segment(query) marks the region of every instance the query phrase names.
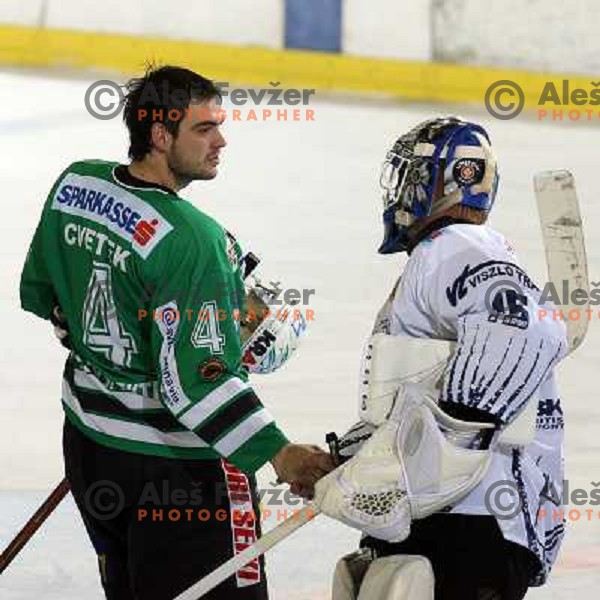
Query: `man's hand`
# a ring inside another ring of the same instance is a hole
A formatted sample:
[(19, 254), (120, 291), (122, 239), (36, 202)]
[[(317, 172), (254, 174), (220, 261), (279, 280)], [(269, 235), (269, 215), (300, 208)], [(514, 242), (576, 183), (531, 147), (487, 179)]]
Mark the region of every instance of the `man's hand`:
[(70, 337), (70, 333), (67, 321), (60, 307), (61, 306), (55, 306), (50, 316), (50, 320), (54, 327), (54, 332), (56, 337), (65, 348), (71, 349)]
[(325, 452), (315, 445), (287, 444), (271, 461), (279, 480), (290, 483), (292, 492), (308, 498), (312, 497), (314, 493), (314, 484), (335, 467), (333, 460), (329, 453)]

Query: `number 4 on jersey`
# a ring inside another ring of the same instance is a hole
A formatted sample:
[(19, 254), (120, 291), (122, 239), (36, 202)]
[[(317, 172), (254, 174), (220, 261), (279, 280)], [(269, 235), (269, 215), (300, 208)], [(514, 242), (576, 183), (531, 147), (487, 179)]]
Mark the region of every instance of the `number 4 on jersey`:
[(217, 315), (217, 304), (213, 301), (204, 302), (200, 310), (199, 316), (191, 337), (191, 343), (196, 348), (208, 348), (213, 354), (222, 354), (225, 343), (225, 337), (221, 332)]
[(114, 299), (110, 266), (103, 263), (94, 262), (94, 266), (89, 283), (82, 313), (83, 317), (83, 341), (89, 348), (106, 356), (108, 360), (120, 366), (130, 366), (132, 354), (137, 352), (136, 344), (132, 336), (126, 332), (118, 317), (116, 304)]

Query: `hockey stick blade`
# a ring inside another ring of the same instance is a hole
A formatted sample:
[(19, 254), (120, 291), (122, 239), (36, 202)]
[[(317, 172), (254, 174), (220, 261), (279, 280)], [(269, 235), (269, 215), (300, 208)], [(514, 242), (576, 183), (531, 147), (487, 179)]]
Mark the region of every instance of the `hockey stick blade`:
[(312, 521), (319, 513), (319, 509), (312, 505), (308, 505), (270, 531), (265, 534), (253, 544), (227, 561), (179, 595), (173, 600), (197, 600), (206, 594), (253, 560), (259, 557), (308, 522)]
[[(564, 290), (568, 290), (569, 304), (561, 306), (567, 330), (570, 353), (581, 345), (587, 332), (588, 324), (587, 314), (583, 314), (589, 303), (589, 279), (582, 223), (573, 174), (566, 170), (553, 170), (539, 173), (534, 176), (534, 186), (545, 249), (549, 282), (553, 283), (559, 296), (565, 296)], [(572, 294), (575, 289), (585, 290), (588, 300), (583, 304), (572, 304)], [(575, 318), (569, 318), (570, 311), (576, 311), (570, 314)]]

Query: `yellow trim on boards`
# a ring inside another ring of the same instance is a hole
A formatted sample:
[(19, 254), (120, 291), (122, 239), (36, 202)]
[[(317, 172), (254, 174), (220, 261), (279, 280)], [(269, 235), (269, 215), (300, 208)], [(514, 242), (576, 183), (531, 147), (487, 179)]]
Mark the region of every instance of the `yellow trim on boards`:
[[(564, 80), (569, 78), (569, 93), (578, 88), (591, 92), (594, 88), (591, 77), (574, 76), (452, 64), (367, 58), (347, 55), (295, 50), (278, 50), (254, 47), (239, 47), (190, 41), (18, 26), (0, 25), (0, 65), (117, 71), (123, 73), (140, 73), (148, 62), (183, 65), (218, 81), (265, 87), (271, 82), (281, 82), (281, 87), (312, 88), (323, 91), (368, 93), (420, 101), (466, 102), (483, 105), (486, 89), (497, 80), (515, 81), (523, 90), (526, 108), (539, 108), (538, 101), (546, 83), (552, 80), (562, 98)], [(570, 100), (567, 104), (543, 106), (549, 110), (593, 110), (596, 120), (600, 107), (589, 103), (576, 105)]]

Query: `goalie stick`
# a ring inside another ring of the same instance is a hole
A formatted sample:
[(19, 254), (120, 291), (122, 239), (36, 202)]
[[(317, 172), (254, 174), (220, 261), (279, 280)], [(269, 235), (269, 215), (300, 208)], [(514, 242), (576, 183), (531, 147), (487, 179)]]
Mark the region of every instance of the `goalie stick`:
[(585, 290), (587, 299), (585, 303), (576, 305), (571, 301), (567, 306), (561, 306), (567, 330), (570, 353), (581, 345), (587, 332), (588, 320), (581, 315), (589, 305), (589, 281), (582, 223), (573, 174), (566, 170), (542, 171), (534, 176), (534, 186), (545, 251), (549, 283), (554, 284), (556, 290), (564, 296), (571, 294), (576, 288)]

